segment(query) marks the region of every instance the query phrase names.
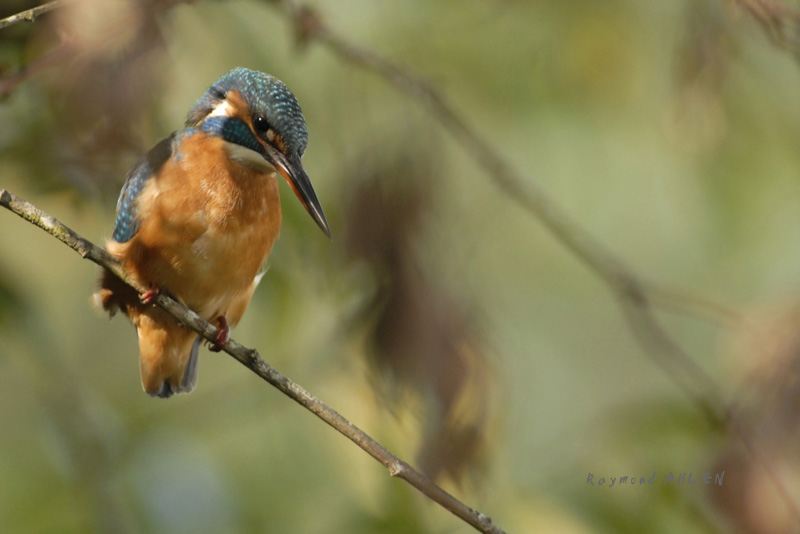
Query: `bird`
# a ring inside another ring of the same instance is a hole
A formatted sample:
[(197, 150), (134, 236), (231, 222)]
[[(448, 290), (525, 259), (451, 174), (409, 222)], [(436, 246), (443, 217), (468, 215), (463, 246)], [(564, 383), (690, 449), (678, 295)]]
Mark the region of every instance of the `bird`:
[(301, 159), (308, 143), (308, 131), (300, 105), (285, 84), (271, 75), (239, 66), (220, 77), (190, 108), (184, 127), (159, 142), (129, 169), (117, 203), (117, 214), (112, 236), (105, 245), (131, 278), (147, 289), (141, 294), (106, 269), (102, 271), (94, 300), (113, 317), (120, 309), (137, 329), (142, 387), (151, 397), (168, 398), (175, 394), (191, 392), (197, 383), (200, 337), (153, 303), (161, 293), (167, 293), (218, 327), (211, 351), (223, 350), (230, 338), (230, 329), (240, 321), (252, 297), (282, 224), (278, 174), (282, 176), (320, 229), (330, 238), (330, 228)]

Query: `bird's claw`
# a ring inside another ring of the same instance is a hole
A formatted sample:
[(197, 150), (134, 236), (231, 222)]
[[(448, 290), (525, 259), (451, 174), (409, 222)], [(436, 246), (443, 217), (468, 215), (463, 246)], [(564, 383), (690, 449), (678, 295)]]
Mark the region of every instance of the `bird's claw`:
[(213, 352), (218, 352), (224, 349), (230, 341), (230, 327), (225, 316), (221, 314), (216, 320), (218, 325), (214, 343), (208, 349)]
[(161, 293), (161, 289), (154, 284), (151, 284), (149, 289), (140, 295), (140, 301), (145, 305), (154, 303), (156, 299)]

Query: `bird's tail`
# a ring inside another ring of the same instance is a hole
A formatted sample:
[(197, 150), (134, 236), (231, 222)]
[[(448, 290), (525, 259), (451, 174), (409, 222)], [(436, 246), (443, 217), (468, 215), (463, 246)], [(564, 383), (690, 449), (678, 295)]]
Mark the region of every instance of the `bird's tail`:
[(180, 390), (176, 393), (190, 393), (194, 388), (197, 382), (198, 376), (199, 350), (202, 339), (198, 336), (197, 336), (192, 346), (188, 362), (187, 362), (180, 385)]
[(138, 317), (136, 322), (139, 338), (140, 366), (143, 388), (152, 397), (168, 398), (175, 394), (191, 392), (196, 384), (198, 375), (198, 358), (200, 339), (195, 333), (183, 328), (170, 318), (165, 320), (146, 314)]

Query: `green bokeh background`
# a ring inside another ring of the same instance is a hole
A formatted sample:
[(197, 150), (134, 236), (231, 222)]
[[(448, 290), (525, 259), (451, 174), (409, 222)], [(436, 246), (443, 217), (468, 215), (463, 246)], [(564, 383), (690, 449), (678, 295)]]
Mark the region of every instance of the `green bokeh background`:
[[(330, 221), (335, 239), (327, 241), (282, 184), (285, 224), (256, 297), (234, 336), (404, 458), (413, 458), (419, 438), (413, 417), (391, 412), (374, 392), (360, 346), (344, 328), (359, 297), (359, 277), (341, 259), (349, 170), (360, 158), (394, 154), (398, 145), (427, 146), (437, 198), (435, 215), (415, 245), (424, 270), (477, 309), (492, 368), (490, 443), (482, 470), (460, 485), (445, 486), (510, 532), (726, 532), (731, 526), (709, 487), (650, 486), (606, 489), (586, 485), (587, 473), (609, 476), (713, 471), (725, 439), (636, 342), (607, 287), (528, 213), (495, 186), (425, 108), (375, 75), (348, 64), (312, 42), (298, 48), (286, 17), (267, 2), (247, 1), (180, 4), (158, 17), (165, 44), (145, 114), (128, 118), (131, 135), (147, 147), (180, 126), (190, 105), (219, 75), (238, 64), (263, 70), (284, 80), (302, 104), (311, 135), (304, 162)], [(777, 48), (752, 20), (726, 2), (573, 1), (401, 2), (351, 0), (313, 3), (325, 21), (349, 38), (406, 65), (435, 83), (472, 126), (584, 227), (646, 279), (714, 296), (746, 314), (794, 306), (800, 291), (800, 71), (796, 57)], [(98, 270), (41, 231), (2, 210), (0, 233), (0, 532), (239, 532), (469, 532), (470, 528), (395, 479), (365, 454), (227, 357), (202, 350), (199, 387), (192, 394), (165, 401), (149, 399), (140, 389), (135, 332), (122, 317), (109, 322), (89, 304)], [(115, 197), (133, 154), (98, 187), (82, 188), (68, 178), (58, 139), (45, 136), (56, 121), (52, 103), (69, 60), (21, 84), (0, 100), (0, 185), (31, 201), (95, 243), (111, 235)], [(742, 350), (741, 331), (688, 315), (660, 314), (669, 330), (732, 399), (740, 395), (759, 353)], [(0, 41), (0, 57), (13, 71), (42, 53), (30, 39)], [(747, 484), (730, 465), (724, 483)], [(11, 1), (6, 15), (30, 6)]]

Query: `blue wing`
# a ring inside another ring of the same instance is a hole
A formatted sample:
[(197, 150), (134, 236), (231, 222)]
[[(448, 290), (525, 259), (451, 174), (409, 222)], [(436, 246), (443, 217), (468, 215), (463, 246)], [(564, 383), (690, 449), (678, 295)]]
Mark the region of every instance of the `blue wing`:
[(156, 175), (164, 164), (173, 154), (174, 146), (173, 140), (176, 134), (172, 134), (171, 136), (161, 141), (136, 163), (128, 173), (117, 203), (117, 215), (113, 235), (114, 240), (121, 243), (127, 242), (136, 234), (139, 224), (138, 209), (136, 200), (148, 181)]

